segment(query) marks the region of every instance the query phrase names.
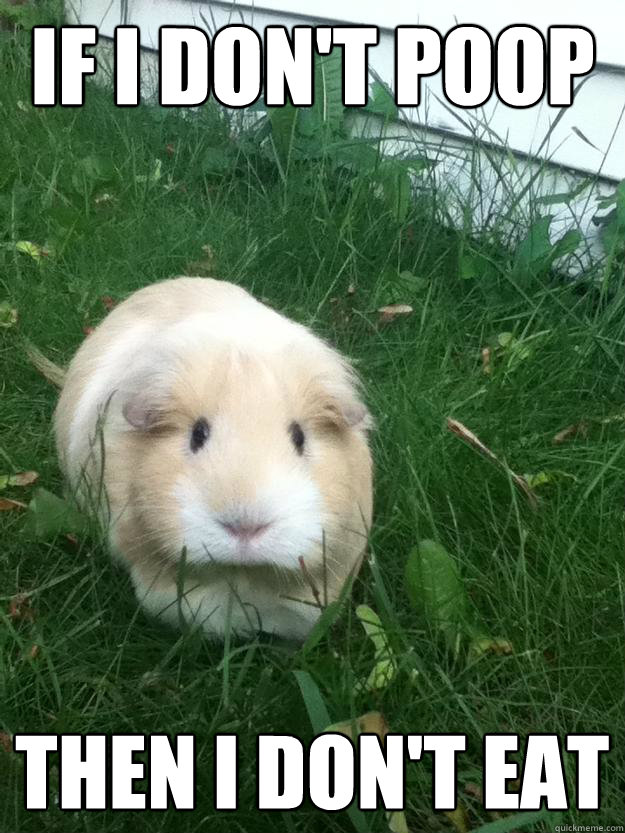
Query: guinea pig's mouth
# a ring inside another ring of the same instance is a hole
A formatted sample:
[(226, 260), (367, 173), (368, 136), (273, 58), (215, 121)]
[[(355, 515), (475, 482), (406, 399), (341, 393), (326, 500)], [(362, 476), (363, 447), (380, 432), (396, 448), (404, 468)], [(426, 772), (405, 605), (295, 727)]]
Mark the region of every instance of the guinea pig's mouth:
[(176, 486), (174, 497), (180, 509), (180, 545), (185, 547), (189, 563), (199, 566), (218, 565), (232, 567), (257, 565), (291, 571), (300, 571), (299, 557), (316, 561), (323, 548), (325, 519), (322, 502), (317, 487), (306, 478), (276, 477), (270, 483), (259, 489), (253, 499), (244, 501), (232, 498), (213, 508), (205, 494), (192, 484), (181, 483)]
[(229, 545), (227, 551), (223, 553), (226, 563), (243, 565), (264, 564), (272, 560), (267, 551), (267, 540), (273, 525), (273, 521), (253, 523), (236, 521), (232, 522), (219, 521), (220, 526), (224, 529)]
[(245, 547), (258, 541), (263, 535), (272, 525), (271, 521), (263, 523), (228, 522), (219, 520), (219, 523), (223, 528), (235, 541), (239, 545)]
[(234, 530), (227, 528), (226, 524), (219, 523), (220, 535), (215, 535), (211, 529), (193, 546), (187, 549), (189, 561), (198, 565), (209, 565), (231, 567), (273, 566), (285, 570), (299, 571), (301, 568), (299, 558), (310, 556), (312, 550), (316, 549), (314, 540), (287, 539), (280, 523), (259, 524)]
[(323, 518), (320, 511), (319, 499), (315, 492), (292, 488), (286, 500), (283, 488), (279, 495), (263, 494), (251, 504), (232, 503), (214, 511), (204, 500), (190, 499), (187, 492), (176, 495), (181, 509), (180, 520), (180, 545), (185, 547), (188, 563), (200, 566), (265, 566), (290, 571), (300, 571), (299, 558), (316, 559), (323, 546)]

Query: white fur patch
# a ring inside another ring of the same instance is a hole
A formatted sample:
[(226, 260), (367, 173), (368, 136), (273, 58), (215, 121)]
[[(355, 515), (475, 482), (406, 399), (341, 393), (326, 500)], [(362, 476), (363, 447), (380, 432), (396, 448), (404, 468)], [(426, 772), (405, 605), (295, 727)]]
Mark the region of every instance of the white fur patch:
[(200, 313), (189, 316), (169, 328), (166, 335), (175, 345), (180, 347), (195, 346), (211, 339), (244, 351), (272, 353), (285, 348), (295, 340), (309, 334), (298, 325), (267, 308), (254, 303), (235, 306), (226, 313)]
[[(186, 478), (181, 478), (174, 487), (172, 495), (179, 508), (181, 525), (188, 559), (195, 563), (219, 562), (232, 565), (269, 564), (288, 569), (299, 569), (298, 558), (319, 549), (322, 543), (322, 499), (317, 487), (307, 476), (294, 472), (276, 472), (268, 484), (260, 487), (253, 502), (243, 505), (233, 502), (218, 516), (210, 506), (198, 487)], [(250, 541), (241, 544), (221, 523), (234, 523), (238, 520), (251, 524), (269, 524), (268, 528)]]
[(164, 587), (162, 583), (146, 584), (136, 571), (132, 570), (132, 578), (138, 600), (145, 610), (175, 627), (179, 625), (180, 614), (191, 627), (201, 628), (207, 634), (222, 638), (228, 630), (240, 635), (253, 634), (260, 630), (289, 639), (304, 640), (319, 617), (321, 612), (319, 607), (294, 600), (280, 598), (272, 587), (259, 586), (248, 578), (240, 578), (233, 586), (225, 580), (213, 581), (210, 585), (191, 582), (185, 585), (181, 597), (174, 582)]
[(89, 437), (95, 429), (99, 408), (105, 404), (112, 391), (120, 384), (120, 367), (128, 368), (132, 367), (134, 358), (145, 348), (146, 342), (151, 338), (152, 328), (139, 323), (122, 335), (118, 335), (106, 352), (101, 355), (90, 374), (90, 379), (76, 405), (69, 432), (68, 457), (70, 462), (75, 462), (77, 452), (81, 452), (81, 447), (89, 442)]

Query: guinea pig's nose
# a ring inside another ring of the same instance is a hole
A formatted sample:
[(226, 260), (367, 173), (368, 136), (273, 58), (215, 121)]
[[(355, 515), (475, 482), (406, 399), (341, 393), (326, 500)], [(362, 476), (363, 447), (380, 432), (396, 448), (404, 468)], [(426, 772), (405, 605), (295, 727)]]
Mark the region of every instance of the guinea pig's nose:
[(249, 541), (258, 536), (270, 526), (270, 523), (251, 523), (243, 521), (226, 522), (220, 521), (221, 525), (234, 537), (242, 541)]

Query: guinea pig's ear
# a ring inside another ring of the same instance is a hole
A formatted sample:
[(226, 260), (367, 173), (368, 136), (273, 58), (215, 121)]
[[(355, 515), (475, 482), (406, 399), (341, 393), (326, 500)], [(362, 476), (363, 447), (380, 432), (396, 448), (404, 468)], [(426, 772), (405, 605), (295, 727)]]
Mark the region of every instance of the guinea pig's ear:
[(158, 361), (138, 367), (120, 387), (119, 393), (121, 405), (121, 411), (125, 420), (131, 427), (140, 431), (148, 431), (164, 425), (171, 407), (169, 393), (171, 384), (168, 378), (167, 365), (161, 356)]
[(340, 430), (348, 429), (366, 431), (374, 427), (374, 423), (370, 413), (358, 394), (357, 383), (354, 377), (350, 374), (344, 378), (334, 379), (319, 379), (309, 400), (312, 419), (321, 425), (325, 425)]
[(351, 401), (345, 402), (343, 406), (343, 417), (345, 421), (350, 428), (366, 431), (374, 428), (374, 421), (366, 405), (360, 400), (354, 396)]
[(131, 427), (143, 431), (148, 431), (155, 427), (159, 421), (158, 415), (160, 411), (145, 393), (137, 393), (129, 396), (123, 403), (122, 408), (122, 414)]

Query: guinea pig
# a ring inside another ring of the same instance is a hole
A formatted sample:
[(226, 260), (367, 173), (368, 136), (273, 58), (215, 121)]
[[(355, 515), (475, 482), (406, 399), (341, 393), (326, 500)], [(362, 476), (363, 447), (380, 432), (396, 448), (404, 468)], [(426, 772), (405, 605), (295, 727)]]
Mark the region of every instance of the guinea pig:
[(111, 552), (127, 566), (140, 604), (149, 612), (174, 625), (190, 624), (220, 638), (227, 630), (244, 635), (262, 631), (303, 641), (326, 604), (338, 598), (344, 583), (360, 569), (372, 516), (372, 464), (367, 435), (372, 420), (361, 398), (358, 378), (348, 361), (308, 329), (273, 310), (233, 283), (211, 279), (183, 277), (156, 283), (134, 293), (111, 312), (81, 346), (68, 367), (54, 419), (59, 462), (71, 489), (82, 508), (95, 511), (107, 532)]

